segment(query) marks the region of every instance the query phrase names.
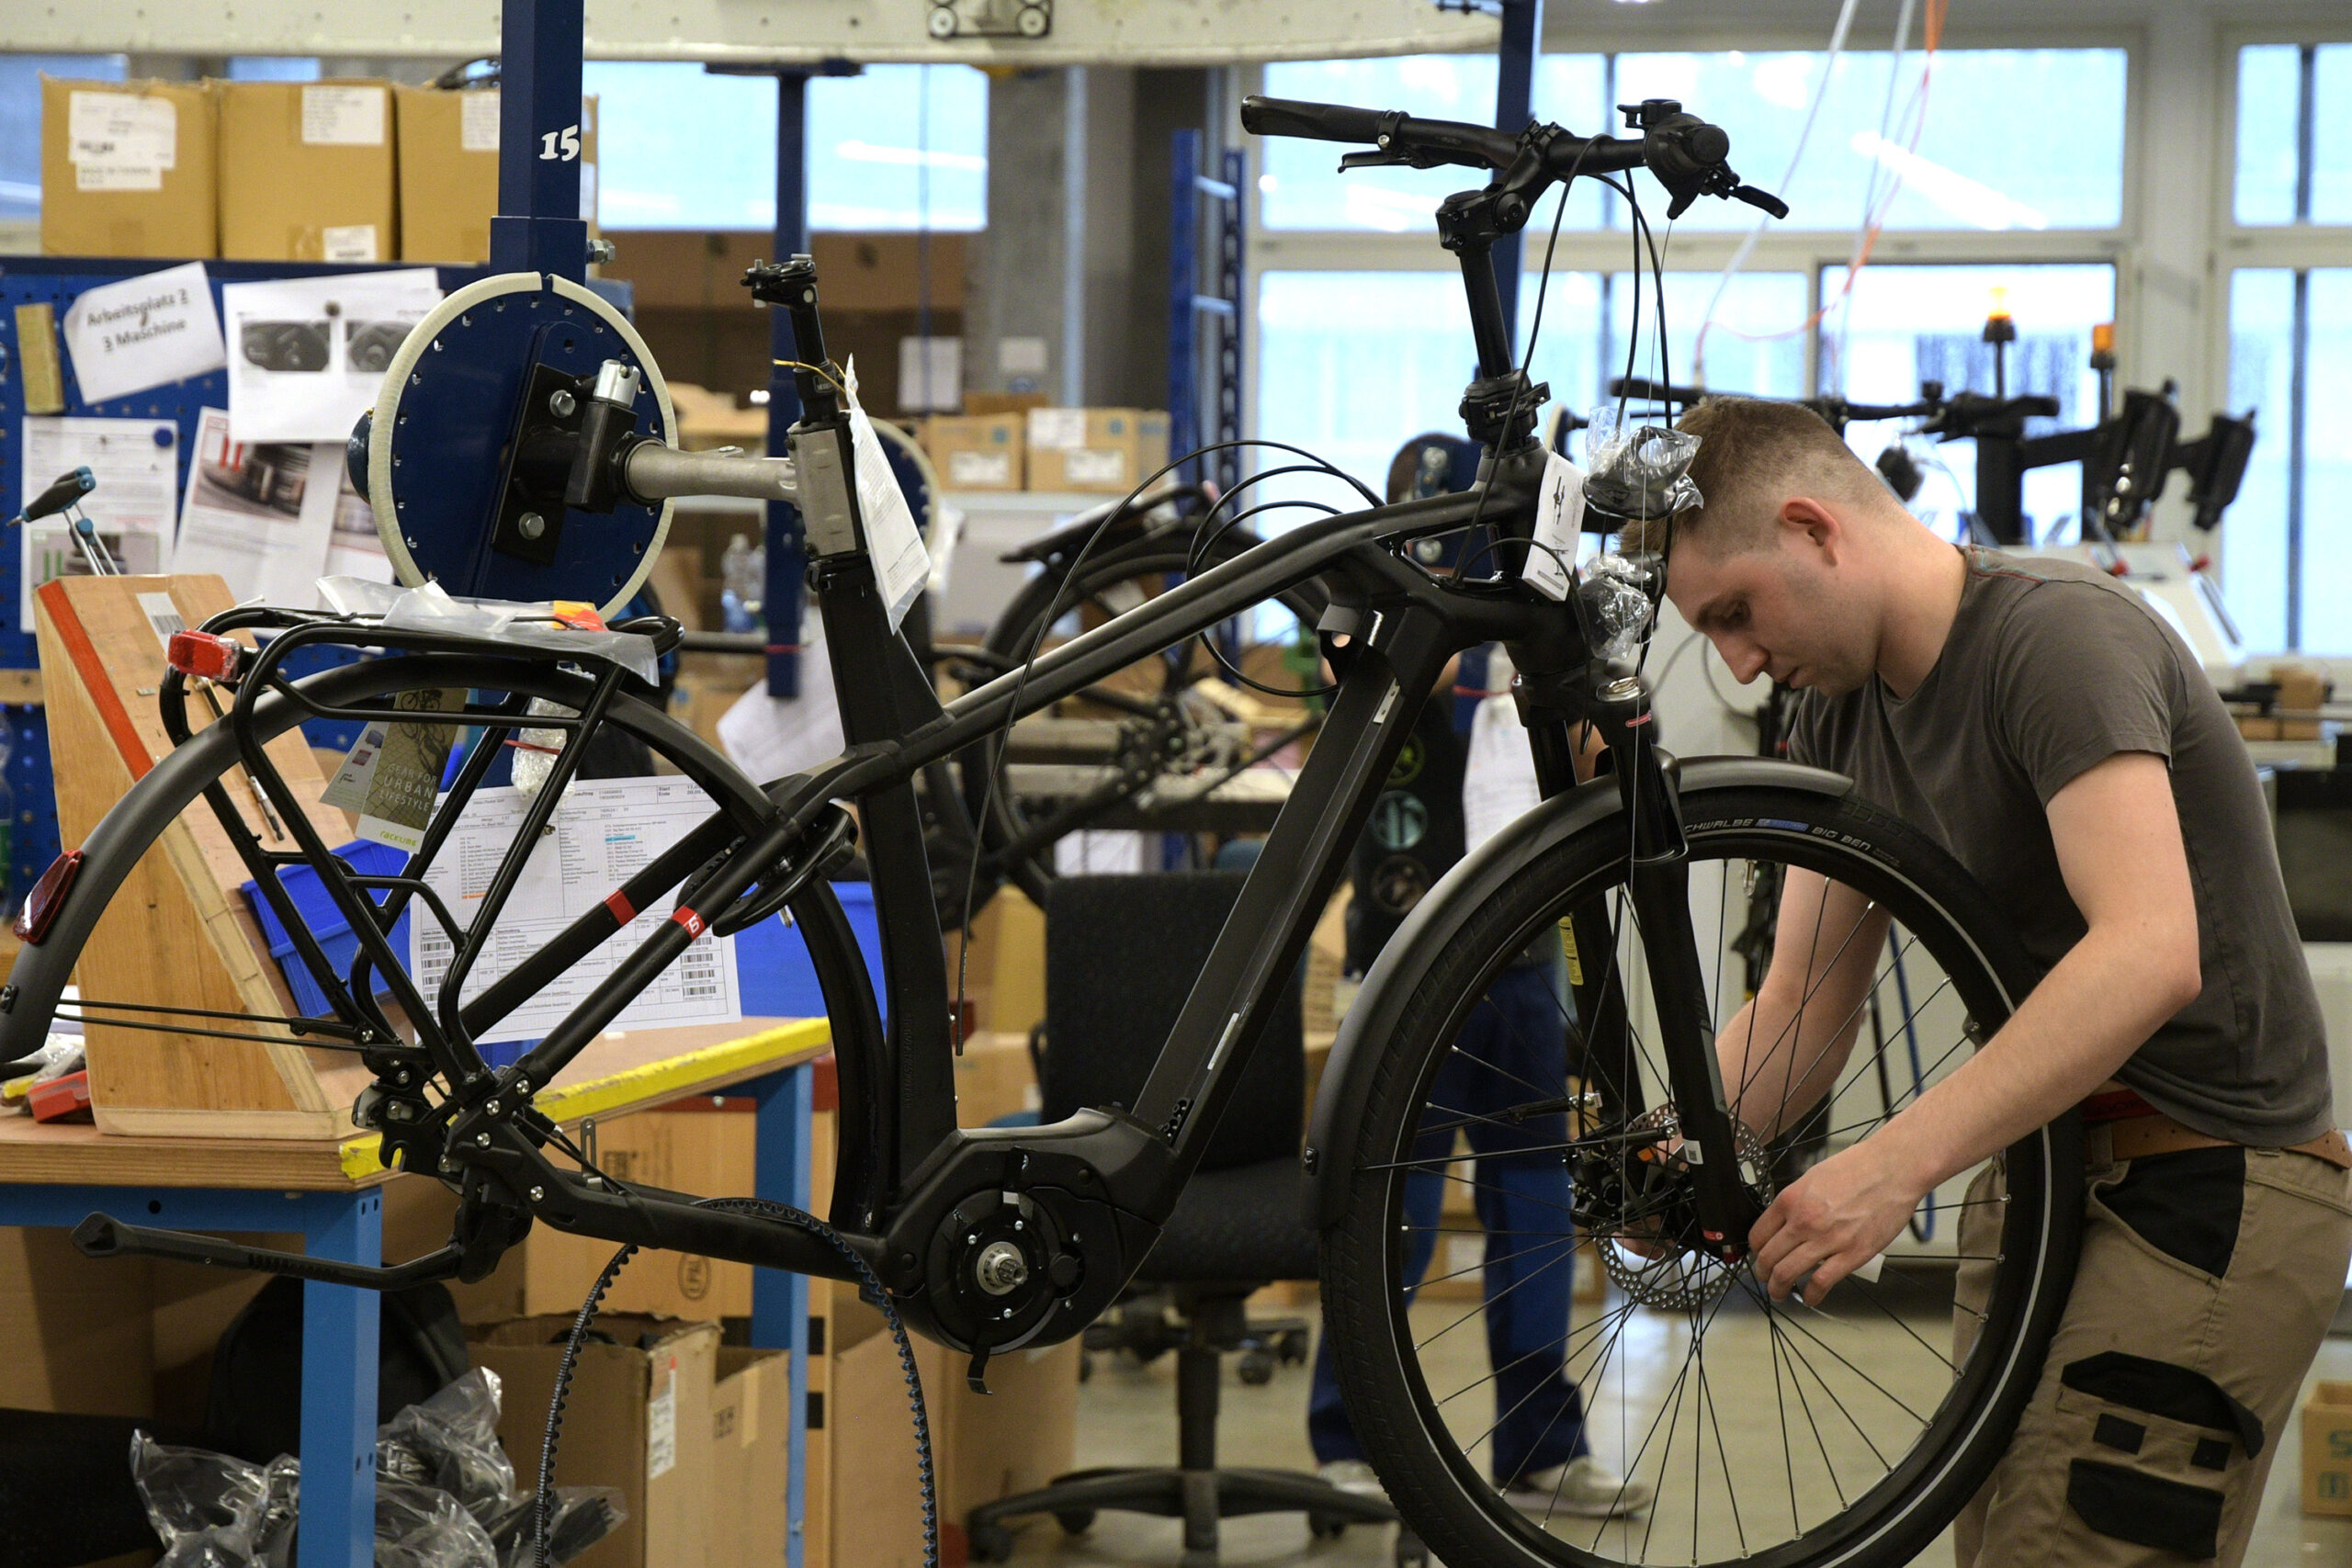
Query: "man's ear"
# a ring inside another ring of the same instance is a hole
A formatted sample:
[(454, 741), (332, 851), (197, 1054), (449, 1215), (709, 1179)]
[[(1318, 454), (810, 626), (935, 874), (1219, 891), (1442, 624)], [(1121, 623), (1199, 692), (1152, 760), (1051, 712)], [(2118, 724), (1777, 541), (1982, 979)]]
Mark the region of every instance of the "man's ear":
[(1777, 516), (1785, 542), (1819, 551), (1824, 565), (1836, 566), (1850, 534), (1843, 518), (1825, 502), (1809, 497), (1794, 496), (1783, 502)]

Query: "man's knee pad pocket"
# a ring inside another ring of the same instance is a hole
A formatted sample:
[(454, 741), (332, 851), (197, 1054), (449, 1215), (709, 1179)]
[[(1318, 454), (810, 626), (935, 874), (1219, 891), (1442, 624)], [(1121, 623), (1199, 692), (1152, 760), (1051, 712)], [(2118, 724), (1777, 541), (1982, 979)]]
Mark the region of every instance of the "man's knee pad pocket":
[(2067, 1504), (2090, 1529), (2110, 1538), (2199, 1560), (2210, 1560), (2217, 1556), (2224, 1494), (2220, 1490), (2169, 1480), (2099, 1461), (2077, 1459), (2071, 1462), (2067, 1490)]

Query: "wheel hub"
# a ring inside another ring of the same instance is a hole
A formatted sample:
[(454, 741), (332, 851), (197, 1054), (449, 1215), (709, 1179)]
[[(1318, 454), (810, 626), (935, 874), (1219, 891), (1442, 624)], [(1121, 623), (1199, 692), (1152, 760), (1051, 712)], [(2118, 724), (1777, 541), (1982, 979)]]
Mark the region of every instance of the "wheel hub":
[[(1635, 1173), (1625, 1189), (1613, 1235), (1603, 1235), (1597, 1247), (1604, 1269), (1629, 1299), (1645, 1305), (1684, 1313), (1710, 1306), (1732, 1287), (1740, 1264), (1724, 1259), (1701, 1233), (1690, 1167), (1668, 1149), (1681, 1131), (1674, 1108), (1666, 1103), (1628, 1123), (1629, 1145), (1637, 1151), (1627, 1164)], [(1760, 1207), (1770, 1204), (1774, 1193), (1765, 1145), (1752, 1128), (1734, 1118), (1735, 1141), (1742, 1180)], [(1628, 1250), (1622, 1243), (1629, 1221), (1655, 1230), (1667, 1255), (1654, 1259)]]

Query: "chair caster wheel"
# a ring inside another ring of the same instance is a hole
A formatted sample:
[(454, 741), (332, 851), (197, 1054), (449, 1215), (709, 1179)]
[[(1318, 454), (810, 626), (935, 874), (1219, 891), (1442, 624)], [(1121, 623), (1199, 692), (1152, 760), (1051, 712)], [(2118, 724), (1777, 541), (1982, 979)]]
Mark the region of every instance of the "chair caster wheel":
[(1400, 1525), (1394, 1550), (1394, 1568), (1429, 1568), (1430, 1558), (1427, 1546), (1408, 1529)]
[(1283, 1364), (1303, 1365), (1308, 1360), (1309, 1340), (1306, 1331), (1293, 1330), (1281, 1335), (1277, 1352)]
[(1252, 1350), (1242, 1353), (1238, 1364), (1238, 1374), (1242, 1383), (1252, 1386), (1260, 1386), (1271, 1382), (1275, 1371), (1275, 1358), (1264, 1350)]
[(994, 1563), (1008, 1562), (1013, 1553), (1014, 1538), (1011, 1530), (1000, 1525), (976, 1523), (969, 1528), (967, 1534), (970, 1559), (974, 1562)]
[(1312, 1513), (1306, 1517), (1311, 1534), (1316, 1540), (1332, 1540), (1343, 1535), (1349, 1527), (1349, 1522), (1345, 1517)]
[(1096, 1518), (1096, 1511), (1091, 1509), (1078, 1509), (1057, 1512), (1055, 1517), (1062, 1530), (1068, 1534), (1076, 1535), (1083, 1534), (1091, 1529)]

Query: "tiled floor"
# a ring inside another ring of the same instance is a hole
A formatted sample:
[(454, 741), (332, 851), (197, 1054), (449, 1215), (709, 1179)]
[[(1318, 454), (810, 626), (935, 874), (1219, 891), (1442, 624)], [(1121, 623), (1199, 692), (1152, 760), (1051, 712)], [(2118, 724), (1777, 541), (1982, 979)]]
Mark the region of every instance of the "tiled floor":
[[(1173, 1356), (1148, 1367), (1099, 1358), (1095, 1374), (1080, 1391), (1078, 1450), (1088, 1465), (1170, 1464), (1175, 1453)], [(1303, 1368), (1283, 1368), (1266, 1387), (1240, 1385), (1227, 1360), (1219, 1437), (1224, 1459), (1235, 1465), (1311, 1467), (1303, 1420), (1309, 1375)], [(2305, 1519), (2299, 1510), (2300, 1439), (2287, 1433), (2269, 1480), (2247, 1568), (2352, 1568), (2352, 1520)], [(1163, 1568), (1179, 1562), (1182, 1538), (1174, 1522), (1106, 1513), (1085, 1537), (1067, 1538), (1050, 1521), (1036, 1521), (1022, 1531), (1015, 1568), (1090, 1568), (1093, 1564), (1129, 1563)], [(1390, 1531), (1358, 1529), (1331, 1543), (1312, 1543), (1295, 1515), (1227, 1520), (1223, 1534), (1223, 1562), (1243, 1568), (1297, 1563), (1322, 1568), (1369, 1568), (1390, 1562)], [(1642, 1385), (1663, 1386), (1683, 1353), (1667, 1324), (1628, 1333), (1631, 1401), (1638, 1403)], [(1741, 1387), (1739, 1372), (1723, 1372), (1714, 1397), (1727, 1408), (1771, 1399), (1771, 1384), (1751, 1371), (1758, 1386)], [(2328, 1341), (2312, 1375), (2352, 1379), (2352, 1338)], [(1918, 1558), (1922, 1563), (1948, 1564), (1950, 1546), (1943, 1540)], [(1902, 1338), (1903, 1329), (1890, 1323), (1880, 1326), (1891, 1348)], [(1742, 1474), (1737, 1455), (1743, 1438), (1732, 1436), (1733, 1473)], [(1753, 1436), (1777, 1442), (1777, 1427)], [(1653, 1561), (1666, 1556), (1661, 1544), (1652, 1550)]]

